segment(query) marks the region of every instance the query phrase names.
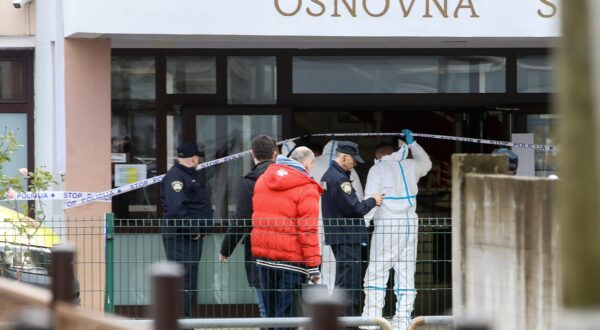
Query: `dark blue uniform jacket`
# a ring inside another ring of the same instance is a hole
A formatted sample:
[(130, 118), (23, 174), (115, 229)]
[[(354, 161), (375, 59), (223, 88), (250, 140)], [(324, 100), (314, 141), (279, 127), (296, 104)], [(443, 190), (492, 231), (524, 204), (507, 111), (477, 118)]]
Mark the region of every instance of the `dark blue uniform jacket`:
[(372, 198), (367, 199), (361, 202), (357, 197), (355, 191), (352, 187), (350, 179), (350, 173), (343, 170), (336, 162), (332, 162), (330, 166), (321, 179), (326, 184), (325, 191), (322, 195), (321, 202), (326, 244), (330, 245), (341, 244), (359, 244), (368, 242), (368, 231), (363, 218), (370, 210), (376, 206), (376, 201)]
[(205, 187), (203, 173), (193, 168), (189, 168), (177, 163), (166, 174), (161, 183), (160, 197), (164, 212), (161, 230), (164, 233), (182, 233), (197, 234), (206, 232), (206, 228), (212, 225), (213, 211), (211, 207), (210, 199)]

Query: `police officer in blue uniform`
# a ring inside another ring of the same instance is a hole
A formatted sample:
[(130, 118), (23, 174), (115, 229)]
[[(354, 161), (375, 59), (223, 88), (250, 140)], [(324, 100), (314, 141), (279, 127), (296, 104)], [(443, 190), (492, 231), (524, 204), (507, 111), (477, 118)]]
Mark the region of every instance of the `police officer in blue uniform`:
[(187, 143), (182, 145), (177, 149), (178, 157), (176, 162), (167, 173), (161, 183), (160, 197), (164, 214), (161, 224), (161, 231), (166, 254), (168, 260), (180, 263), (184, 269), (182, 304), (184, 317), (192, 317), (192, 304), (197, 291), (198, 269), (202, 251), (203, 238), (207, 228), (212, 225), (213, 211), (211, 207), (210, 199), (204, 184), (204, 172), (196, 170), (202, 155), (195, 144)]
[(340, 141), (336, 149), (334, 160), (321, 179), (326, 189), (321, 198), (325, 238), (325, 243), (331, 247), (336, 259), (336, 277), (335, 282), (336, 288), (344, 291), (349, 300), (346, 310), (346, 316), (360, 316), (360, 295), (362, 287), (361, 256), (361, 246), (366, 246), (368, 239), (368, 231), (363, 218), (370, 210), (377, 206), (381, 206), (383, 199), (380, 194), (373, 194), (372, 198), (361, 201), (357, 197), (350, 178), (350, 172), (358, 163), (362, 163), (365, 161), (360, 157), (357, 144), (349, 141)]

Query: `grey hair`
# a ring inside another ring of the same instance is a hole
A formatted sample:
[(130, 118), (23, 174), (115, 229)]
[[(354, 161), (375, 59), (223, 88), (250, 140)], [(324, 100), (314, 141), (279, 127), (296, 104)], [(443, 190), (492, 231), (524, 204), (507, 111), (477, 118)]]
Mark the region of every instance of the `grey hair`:
[(314, 160), (315, 156), (313, 152), (309, 148), (302, 146), (295, 149), (294, 150), (290, 156), (290, 158), (304, 165), (307, 161), (311, 161)]

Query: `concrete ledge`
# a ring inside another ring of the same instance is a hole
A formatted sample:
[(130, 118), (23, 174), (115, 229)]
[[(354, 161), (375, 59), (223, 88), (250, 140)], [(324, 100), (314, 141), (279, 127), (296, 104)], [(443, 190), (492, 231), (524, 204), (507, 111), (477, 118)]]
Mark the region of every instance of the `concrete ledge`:
[(35, 36), (24, 36), (22, 37), (0, 37), (0, 49), (30, 49), (35, 47)]

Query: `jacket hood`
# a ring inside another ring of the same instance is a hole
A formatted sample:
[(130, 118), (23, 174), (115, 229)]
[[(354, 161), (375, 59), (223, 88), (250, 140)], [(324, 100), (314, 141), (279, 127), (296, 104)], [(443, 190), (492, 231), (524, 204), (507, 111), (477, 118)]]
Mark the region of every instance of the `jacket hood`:
[(276, 157), (276, 163), (279, 164), (286, 165), (292, 167), (305, 174), (308, 175), (308, 173), (303, 165), (301, 164), (297, 161), (293, 159), (280, 155)]
[(270, 160), (269, 160), (258, 163), (254, 166), (251, 171), (247, 173), (244, 177), (245, 178), (249, 179), (256, 180), (265, 172), (269, 165), (274, 164), (274, 161)]
[(324, 147), (322, 153), (322, 155), (331, 155), (335, 154), (335, 150), (337, 146), (338, 141), (334, 140), (330, 140)]
[(407, 145), (403, 144), (399, 150), (389, 155), (383, 156), (380, 160), (376, 160), (375, 163), (385, 161), (401, 161), (407, 159), (409, 153), (409, 149)]
[(273, 190), (278, 191), (282, 191), (299, 187), (297, 186), (314, 184), (319, 190), (321, 194), (323, 190), (318, 183), (308, 176), (308, 174), (290, 166), (277, 163), (268, 167), (262, 177), (268, 187)]

